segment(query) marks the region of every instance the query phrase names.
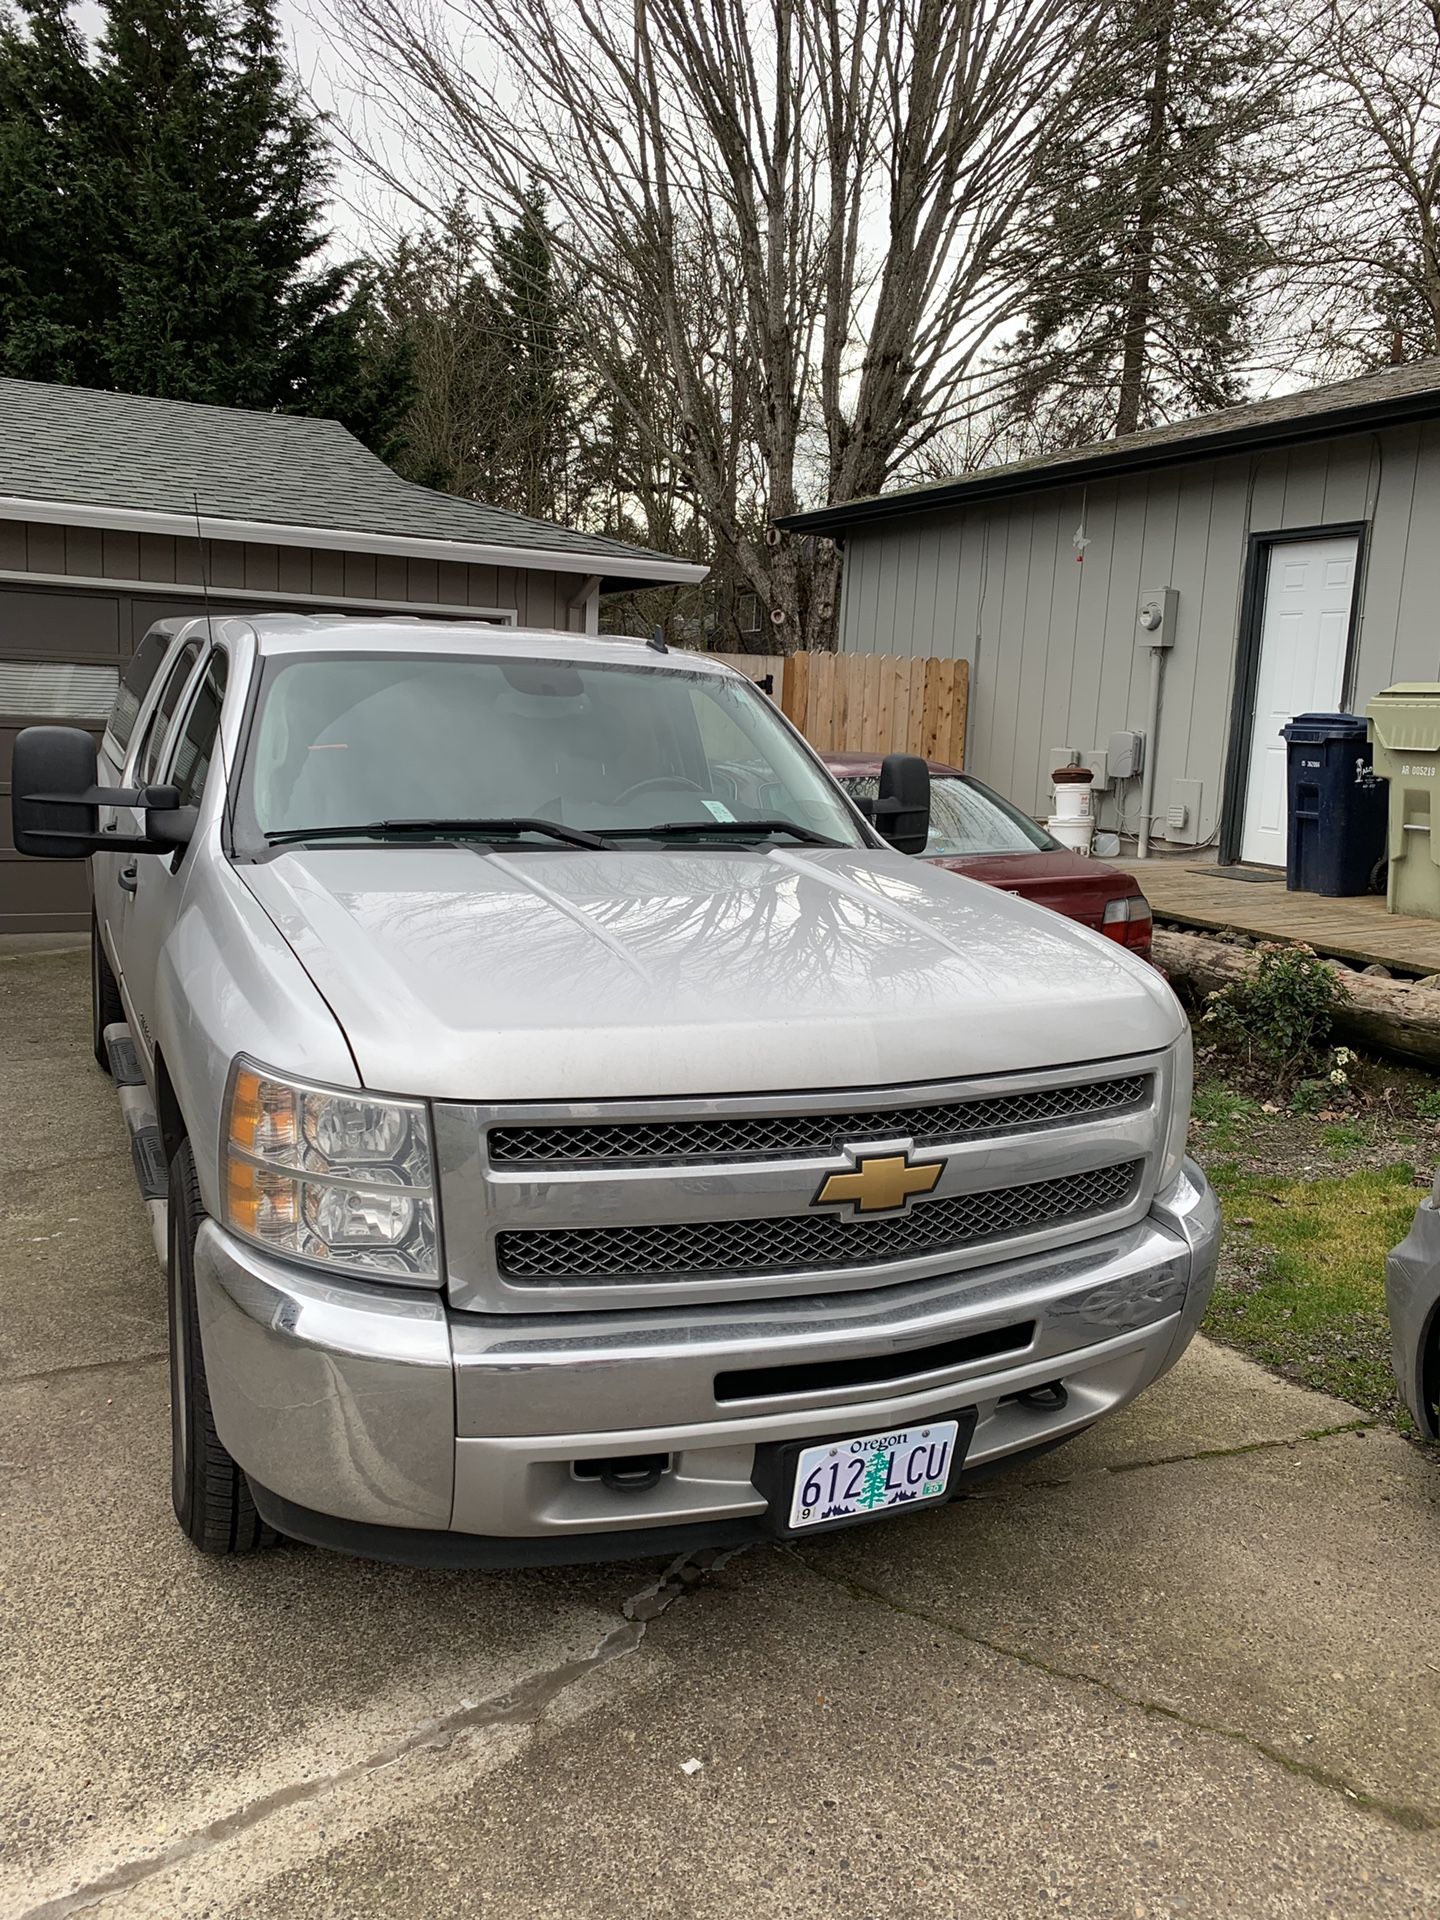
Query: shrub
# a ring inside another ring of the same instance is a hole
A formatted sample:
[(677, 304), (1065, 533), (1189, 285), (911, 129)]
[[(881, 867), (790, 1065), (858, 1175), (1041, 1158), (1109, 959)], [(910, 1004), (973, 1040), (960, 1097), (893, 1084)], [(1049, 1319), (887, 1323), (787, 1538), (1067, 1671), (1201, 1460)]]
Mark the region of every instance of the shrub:
[(1329, 1044), (1335, 1013), (1349, 999), (1349, 991), (1335, 969), (1321, 961), (1310, 946), (1272, 944), (1261, 946), (1254, 975), (1231, 983), (1210, 995), (1202, 1018), (1219, 1040), (1275, 1072), (1284, 1086), (1298, 1079), (1320, 1079), (1340, 1093), (1348, 1086), (1347, 1067), (1352, 1057), (1344, 1048), (1332, 1054)]

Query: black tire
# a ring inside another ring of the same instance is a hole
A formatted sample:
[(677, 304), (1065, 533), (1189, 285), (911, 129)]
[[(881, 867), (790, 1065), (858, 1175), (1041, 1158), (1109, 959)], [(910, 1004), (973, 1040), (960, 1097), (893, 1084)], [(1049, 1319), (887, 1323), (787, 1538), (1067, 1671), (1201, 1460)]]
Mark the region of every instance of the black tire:
[(99, 932), (97, 919), (92, 911), (91, 930), (92, 1031), (94, 1055), (98, 1065), (109, 1075), (111, 1070), (104, 1040), (106, 1026), (124, 1022), (125, 1017), (119, 987), (105, 953)]
[(170, 1165), (168, 1262), (173, 1506), (181, 1529), (200, 1551), (215, 1554), (241, 1553), (274, 1543), (278, 1536), (259, 1518), (244, 1473), (222, 1444), (215, 1428), (208, 1391), (196, 1301), (193, 1260), (196, 1232), (205, 1215), (188, 1140), (181, 1145)]

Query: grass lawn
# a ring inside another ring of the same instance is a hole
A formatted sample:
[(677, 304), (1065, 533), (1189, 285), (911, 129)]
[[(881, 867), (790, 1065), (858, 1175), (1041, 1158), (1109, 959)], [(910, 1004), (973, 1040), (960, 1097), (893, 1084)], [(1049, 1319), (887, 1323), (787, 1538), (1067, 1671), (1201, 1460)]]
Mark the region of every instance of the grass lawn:
[(1301, 1384), (1336, 1395), (1408, 1432), (1414, 1432), (1391, 1373), (1383, 1268), (1388, 1250), (1403, 1237), (1440, 1157), (1440, 1127), (1431, 1115), (1434, 1084), (1399, 1070), (1359, 1095), (1355, 1110), (1304, 1115), (1278, 1110), (1220, 1078), (1203, 1078), (1197, 1088), (1190, 1146), (1220, 1195), (1225, 1222), (1220, 1272), (1204, 1330)]

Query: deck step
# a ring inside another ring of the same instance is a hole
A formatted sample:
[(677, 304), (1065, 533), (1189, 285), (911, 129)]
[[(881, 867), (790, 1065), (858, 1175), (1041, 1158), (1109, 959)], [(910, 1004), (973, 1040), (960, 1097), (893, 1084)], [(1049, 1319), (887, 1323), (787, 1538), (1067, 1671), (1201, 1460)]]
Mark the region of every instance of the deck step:
[(144, 1082), (136, 1048), (128, 1025), (122, 1022), (105, 1027), (103, 1039), (112, 1075), (118, 1087), (142, 1086)]

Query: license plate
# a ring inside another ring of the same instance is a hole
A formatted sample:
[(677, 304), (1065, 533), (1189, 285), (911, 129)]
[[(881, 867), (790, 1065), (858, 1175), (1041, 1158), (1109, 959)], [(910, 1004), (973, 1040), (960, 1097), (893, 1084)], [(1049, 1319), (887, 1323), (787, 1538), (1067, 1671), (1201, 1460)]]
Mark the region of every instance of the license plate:
[(803, 1447), (797, 1461), (789, 1523), (792, 1531), (876, 1514), (893, 1508), (937, 1500), (945, 1495), (957, 1453), (959, 1421), (943, 1420)]

